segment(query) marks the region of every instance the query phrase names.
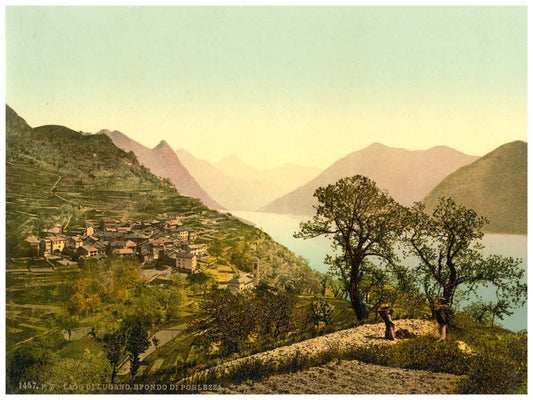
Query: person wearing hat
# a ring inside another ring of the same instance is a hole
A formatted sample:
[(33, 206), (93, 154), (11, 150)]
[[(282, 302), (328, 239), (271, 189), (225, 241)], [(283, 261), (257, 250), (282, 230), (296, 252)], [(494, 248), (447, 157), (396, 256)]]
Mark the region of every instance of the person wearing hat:
[(447, 305), (447, 299), (442, 296), (439, 300), (439, 304), (437, 307), (435, 314), (436, 318), (436, 322), (433, 329), (433, 335), (434, 337), (438, 328), (440, 332), (441, 341), (445, 340), (446, 336), (446, 332), (447, 324), (449, 323), (450, 313), (449, 309)]
[(378, 307), (377, 313), (381, 316), (384, 321), (386, 326), (385, 333), (385, 339), (391, 340), (395, 340), (395, 333), (394, 328), (395, 324), (392, 321), (392, 315), (394, 311), (394, 310), (387, 305), (385, 305), (379, 308)]

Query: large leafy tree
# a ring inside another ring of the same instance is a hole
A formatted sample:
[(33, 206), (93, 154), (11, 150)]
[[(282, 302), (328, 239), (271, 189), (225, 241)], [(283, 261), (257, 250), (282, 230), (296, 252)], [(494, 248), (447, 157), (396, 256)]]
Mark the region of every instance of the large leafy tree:
[(40, 383), (42, 380), (42, 370), (51, 363), (52, 355), (43, 343), (38, 338), (32, 341), (23, 343), (14, 350), (7, 358), (7, 369), (6, 373), (7, 379), (7, 383), (6, 388), (8, 393), (16, 393), (20, 391), (19, 383), (34, 382)]
[(130, 372), (132, 376), (135, 376), (141, 364), (140, 355), (149, 347), (150, 343), (148, 339), (148, 332), (141, 318), (136, 318), (124, 322), (123, 330), (125, 331), (127, 336), (126, 339), (125, 346), (130, 362)]
[(481, 242), (483, 235), (482, 228), (488, 221), (473, 210), (457, 204), (450, 198), (441, 198), (431, 215), (426, 213), (423, 204), (418, 203), (411, 210), (411, 225), (406, 238), (411, 251), (420, 261), (416, 268), (428, 300), (433, 308), (437, 295), (447, 299), (449, 305), (452, 306), (457, 290), (463, 288), (466, 294), (473, 293), (481, 285), (485, 286), (492, 285), (496, 288), (498, 298), (509, 302), (513, 305), (523, 304), (528, 286), (522, 282), (525, 271), (519, 267), (520, 260), (498, 255), (483, 256), (481, 252), (484, 247)]
[(112, 368), (111, 383), (114, 383), (115, 378), (117, 373), (119, 364), (122, 360), (125, 350), (126, 341), (127, 337), (125, 332), (121, 330), (116, 331), (111, 333), (106, 333), (103, 339), (106, 356)]
[(226, 289), (221, 289), (214, 287), (206, 294), (204, 301), (200, 305), (200, 311), (197, 317), (188, 324), (188, 332), (195, 332), (195, 345), (201, 348), (211, 350), (213, 345), (217, 345), (222, 354), (231, 354), (239, 351), (250, 335), (255, 328), (255, 322), (252, 305), (253, 295), (251, 291), (245, 291), (233, 293)]
[(368, 257), (374, 257), (390, 262), (395, 261), (394, 245), (401, 236), (404, 228), (405, 220), (405, 209), (396, 202), (384, 191), (380, 190), (372, 179), (359, 175), (347, 177), (325, 187), (319, 187), (314, 194), (317, 199), (316, 214), (311, 220), (301, 223), (299, 232), (295, 233), (296, 238), (312, 238), (323, 235), (331, 238), (337, 256), (331, 257), (327, 260), (345, 281), (350, 300), (358, 320), (366, 318), (366, 311), (360, 289), (360, 283), (365, 271), (364, 262)]
[(296, 329), (298, 321), (296, 315), (297, 299), (293, 291), (280, 291), (278, 294), (266, 287), (258, 287), (253, 298), (253, 312), (257, 328), (262, 338), (276, 342), (278, 339), (289, 333), (292, 329)]

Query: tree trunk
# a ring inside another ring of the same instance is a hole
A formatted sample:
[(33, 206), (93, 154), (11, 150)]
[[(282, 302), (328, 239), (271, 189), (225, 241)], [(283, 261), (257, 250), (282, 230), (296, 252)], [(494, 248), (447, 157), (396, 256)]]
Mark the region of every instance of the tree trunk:
[(456, 285), (454, 281), (449, 280), (443, 289), (443, 297), (446, 299), (448, 306), (452, 307), (451, 306), (453, 302), (454, 293), (455, 291)]
[(455, 267), (452, 263), (447, 263), (447, 266), (450, 272), (448, 280), (444, 286), (443, 291), (443, 296), (447, 301), (449, 307), (452, 307), (454, 293), (457, 286), (457, 273)]
[(359, 291), (358, 285), (359, 283), (359, 272), (358, 268), (354, 268), (352, 265), (352, 269), (350, 277), (349, 293), (351, 305), (356, 315), (358, 321), (366, 320), (367, 314), (362, 294)]

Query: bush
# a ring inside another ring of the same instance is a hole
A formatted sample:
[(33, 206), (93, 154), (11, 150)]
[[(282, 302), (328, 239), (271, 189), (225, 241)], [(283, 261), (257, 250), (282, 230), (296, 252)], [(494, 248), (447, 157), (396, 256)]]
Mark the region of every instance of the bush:
[(488, 342), (478, 355), (472, 359), (468, 369), (468, 375), (462, 382), (459, 388), (461, 393), (469, 394), (473, 393), (500, 394), (527, 393), (527, 336), (518, 334), (513, 337), (509, 337), (498, 341)]
[(455, 374), (462, 374), (466, 373), (470, 357), (459, 349), (457, 342), (452, 340), (442, 341), (437, 341), (429, 336), (423, 336), (407, 341), (401, 342), (394, 346), (383, 345), (357, 349), (354, 354), (354, 358), (364, 362), (390, 366), (432, 371), (437, 372), (445, 372)]

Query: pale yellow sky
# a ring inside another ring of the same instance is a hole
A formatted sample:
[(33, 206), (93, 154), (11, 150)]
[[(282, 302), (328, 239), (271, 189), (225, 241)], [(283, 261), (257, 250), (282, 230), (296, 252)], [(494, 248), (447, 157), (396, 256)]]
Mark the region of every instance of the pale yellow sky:
[(164, 138), (174, 149), (183, 148), (203, 159), (214, 161), (233, 153), (259, 169), (292, 162), (325, 168), (339, 158), (375, 142), (416, 150), (444, 144), (469, 154), (482, 155), (511, 140), (527, 140), (527, 8), (523, 7), (160, 7), (90, 7), (8, 7), (6, 15), (6, 102), (33, 126), (58, 123), (76, 130), (95, 132), (103, 128), (118, 130), (151, 148)]

